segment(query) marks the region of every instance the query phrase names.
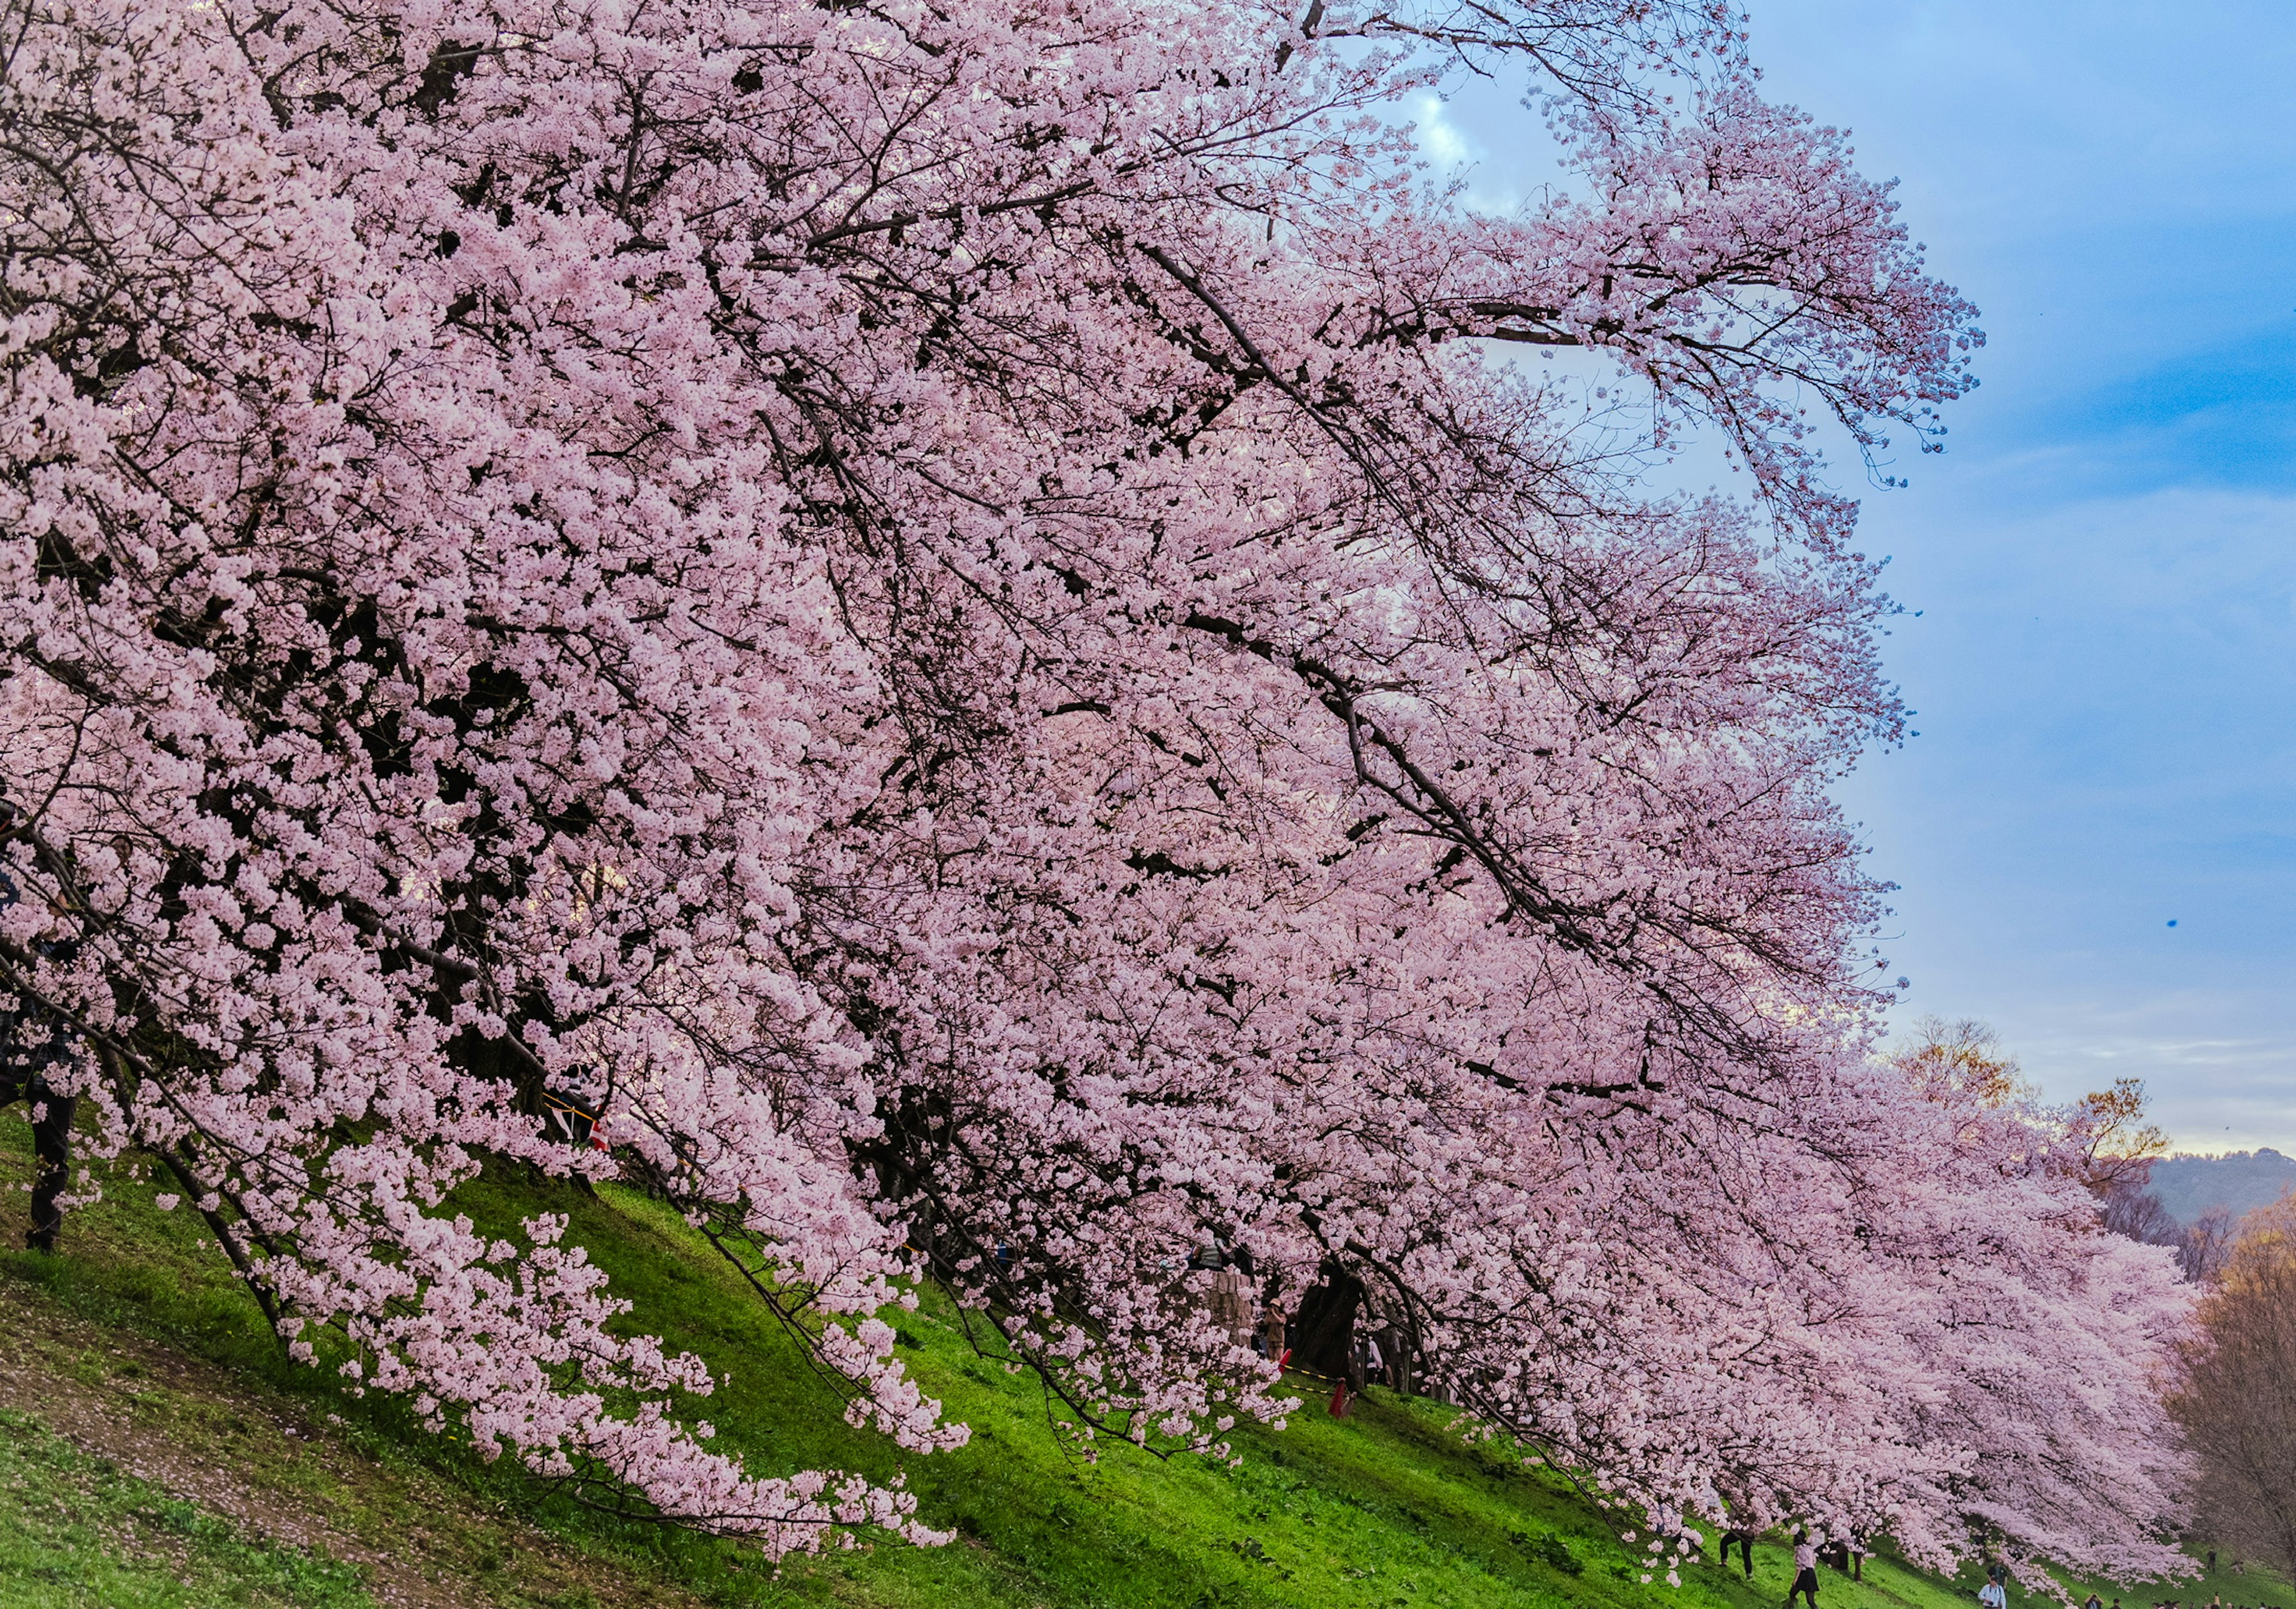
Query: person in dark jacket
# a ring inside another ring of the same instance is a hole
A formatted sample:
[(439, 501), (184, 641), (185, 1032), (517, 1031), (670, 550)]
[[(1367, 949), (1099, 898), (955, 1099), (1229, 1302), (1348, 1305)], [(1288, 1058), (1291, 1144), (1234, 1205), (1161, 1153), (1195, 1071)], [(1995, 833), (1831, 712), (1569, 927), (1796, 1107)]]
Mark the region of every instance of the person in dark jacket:
[[(31, 1201), (31, 1224), (24, 1243), (31, 1250), (53, 1253), (62, 1222), (61, 1199), (70, 1184), (70, 1142), (76, 1117), (77, 1097), (56, 1089), (47, 1077), (65, 1061), (71, 1039), (66, 1024), (20, 996), (12, 1001), (0, 990), (0, 1106), (22, 1099), (29, 1105), (34, 1136), (35, 1170)], [(21, 894), (15, 881), (0, 869), (0, 910), (17, 903)], [(0, 799), (0, 837), (14, 819), (12, 807)], [(54, 956), (61, 947), (46, 945), (38, 947)]]
[(1343, 1416), (1356, 1365), (1354, 1326), (1363, 1299), (1363, 1285), (1334, 1259), (1324, 1261), (1317, 1284), (1307, 1292), (1289, 1328), (1291, 1367), (1335, 1382), (1330, 1410), (1334, 1416)]

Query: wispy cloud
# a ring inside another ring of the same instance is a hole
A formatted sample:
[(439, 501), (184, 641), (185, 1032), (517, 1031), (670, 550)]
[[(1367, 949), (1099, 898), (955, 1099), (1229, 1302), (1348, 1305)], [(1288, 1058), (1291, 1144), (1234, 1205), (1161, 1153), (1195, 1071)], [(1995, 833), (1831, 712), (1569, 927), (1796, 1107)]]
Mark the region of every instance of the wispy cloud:
[(1419, 145), (1423, 152), (1432, 161), (1444, 168), (1454, 168), (1474, 160), (1480, 153), (1467, 136), (1447, 119), (1444, 98), (1431, 91), (1421, 94), (1412, 104)]
[[(1471, 209), (1488, 213), (1512, 212), (1521, 202), (1521, 194), (1493, 173), (1488, 148), (1455, 116), (1452, 103), (1431, 90), (1414, 98), (1411, 103), (1415, 139), (1420, 152), (1442, 179), (1464, 181), (1463, 199)], [(1515, 110), (1514, 118), (1525, 115)]]
[[(2279, 990), (2177, 991), (2123, 1006), (2059, 1002), (2050, 1012), (2054, 1033), (2038, 1030), (2021, 1048), (2027, 1063), (2057, 1095), (2070, 1095), (2125, 1075), (2145, 1079), (2156, 1116), (2182, 1148), (2215, 1151), (2268, 1145), (2285, 1151), (2296, 1145), (2296, 1033), (2272, 1030)], [(2226, 1023), (2254, 1027), (2249, 1034), (2221, 1031)]]

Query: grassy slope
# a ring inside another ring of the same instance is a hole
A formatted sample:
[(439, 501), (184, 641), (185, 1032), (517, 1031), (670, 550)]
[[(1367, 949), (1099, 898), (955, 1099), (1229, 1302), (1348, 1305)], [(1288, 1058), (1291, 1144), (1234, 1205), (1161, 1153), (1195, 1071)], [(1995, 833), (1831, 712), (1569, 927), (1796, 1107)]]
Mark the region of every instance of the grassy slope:
[(106, 1609), (184, 1609), (224, 1600), (308, 1609), (373, 1609), (355, 1568), (320, 1553), (270, 1545), (245, 1535), (239, 1527), (102, 1459), (89, 1457), (22, 1414), (0, 1409), (0, 1601)]
[[(73, 1325), (162, 1339), (314, 1420), (340, 1416), (331, 1431), (365, 1473), (315, 1483), (302, 1443), (248, 1437), (230, 1455), (254, 1480), (304, 1489), (349, 1536), (404, 1536), (412, 1523), (464, 1602), (515, 1605), (705, 1601), (786, 1605), (832, 1602), (861, 1609), (1485, 1609), (1486, 1605), (1762, 1609), (1781, 1602), (1790, 1572), (1783, 1547), (1759, 1546), (1752, 1584), (1705, 1561), (1685, 1570), (1680, 1588), (1642, 1584), (1631, 1549), (1562, 1478), (1460, 1443), (1439, 1407), (1375, 1391), (1342, 1422), (1309, 1400), (1284, 1431), (1241, 1433), (1234, 1467), (1185, 1458), (1161, 1465), (1119, 1448), (1093, 1466), (1063, 1453), (1049, 1433), (1040, 1396), (976, 1359), (935, 1305), (900, 1320), (903, 1352), (925, 1386), (974, 1430), (969, 1448), (917, 1458), (840, 1424), (827, 1389), (806, 1373), (771, 1320), (675, 1217), (636, 1195), (478, 1183), (461, 1204), (483, 1222), (504, 1227), (542, 1206), (564, 1212), (646, 1326), (707, 1359), (726, 1383), (701, 1410), (761, 1472), (829, 1466), (908, 1480), (928, 1523), (959, 1533), (947, 1547), (873, 1547), (785, 1564), (776, 1580), (735, 1547), (603, 1517), (527, 1487), (519, 1476), (422, 1435), (389, 1401), (340, 1402), (324, 1375), (285, 1364), (194, 1218), (154, 1211), (149, 1184), (112, 1175), (102, 1203), (73, 1215), (62, 1257), (6, 1253), (0, 1267), (33, 1330)], [(1862, 1584), (1821, 1571), (1826, 1609), (1938, 1609), (1972, 1603), (1976, 1578), (1951, 1584), (1875, 1558)], [(22, 1186), (29, 1135), (15, 1113), (0, 1119), (0, 1180)], [(2229, 1572), (2177, 1591), (2187, 1603), (2276, 1596)], [(20, 1593), (0, 1577), (0, 1607), (76, 1600)], [(539, 1515), (540, 1540), (504, 1517), (512, 1506)], [(410, 1505), (405, 1488), (420, 1481), (439, 1494)], [(2132, 1606), (2161, 1594), (2123, 1590)]]

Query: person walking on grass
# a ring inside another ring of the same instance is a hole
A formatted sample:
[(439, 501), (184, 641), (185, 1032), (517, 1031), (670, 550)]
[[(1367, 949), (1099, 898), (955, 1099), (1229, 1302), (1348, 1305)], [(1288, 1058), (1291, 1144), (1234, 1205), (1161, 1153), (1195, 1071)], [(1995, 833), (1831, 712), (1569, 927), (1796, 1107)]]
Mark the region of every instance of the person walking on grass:
[(1998, 1574), (1989, 1572), (1986, 1584), (1978, 1593), (1979, 1602), (1988, 1609), (2006, 1609), (2006, 1597), (2005, 1589)]
[(1785, 1601), (1790, 1609), (1798, 1595), (1805, 1597), (1809, 1609), (1816, 1609), (1817, 1578), (1816, 1570), (1816, 1550), (1805, 1530), (1798, 1530), (1794, 1536), (1794, 1560), (1796, 1573)]

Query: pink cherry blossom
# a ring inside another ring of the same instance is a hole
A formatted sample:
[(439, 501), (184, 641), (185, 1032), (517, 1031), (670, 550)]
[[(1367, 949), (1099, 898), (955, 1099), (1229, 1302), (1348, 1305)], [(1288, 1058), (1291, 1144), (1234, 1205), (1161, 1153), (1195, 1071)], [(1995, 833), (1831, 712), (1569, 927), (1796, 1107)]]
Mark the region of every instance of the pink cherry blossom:
[[(1212, 1325), (1185, 1256), (1211, 1233), (1242, 1241), (1287, 1302), (1336, 1260), (1482, 1425), (1578, 1467), (1651, 1515), (1794, 1516), (1953, 1557), (1980, 1520), (2067, 1562), (2152, 1569), (2179, 1477), (2148, 1376), (2184, 1309), (2160, 1257), (2101, 1234), (2036, 1113), (1971, 1108), (1870, 1066), (1879, 893), (1826, 787), (1902, 717), (1875, 664), (1876, 575), (1816, 455), (1820, 423), (1866, 454), (1931, 439), (1979, 336), (1834, 133), (1762, 100), (1726, 4), (1568, 0), (1292, 12), (1241, 0), (877, 4), (24, 0), (0, 149), (0, 795), (10, 802), (0, 987), (66, 1030), (108, 1145), (161, 1159), (294, 1346), (545, 1477), (603, 1486), (779, 1553), (865, 1524), (929, 1540), (908, 1495), (832, 1474), (756, 1477), (689, 1413), (708, 1370), (614, 1322), (627, 1309), (553, 1217), (490, 1240), (447, 1203), (487, 1156), (644, 1187), (675, 1205), (850, 1386), (850, 1417), (922, 1454), (964, 1438), (904, 1372), (879, 1310), (942, 1278), (987, 1352), (1037, 1374), (1074, 1435), (1213, 1451), (1234, 1417), (1283, 1413), (1272, 1370)], [(1529, 75), (1574, 183), (1502, 219), (1426, 186), (1397, 109), (1464, 68)], [(1700, 431), (1750, 472), (1743, 501), (1653, 489), (1660, 461)], [(1576, 349), (1617, 371), (1601, 396), (1531, 349)]]

